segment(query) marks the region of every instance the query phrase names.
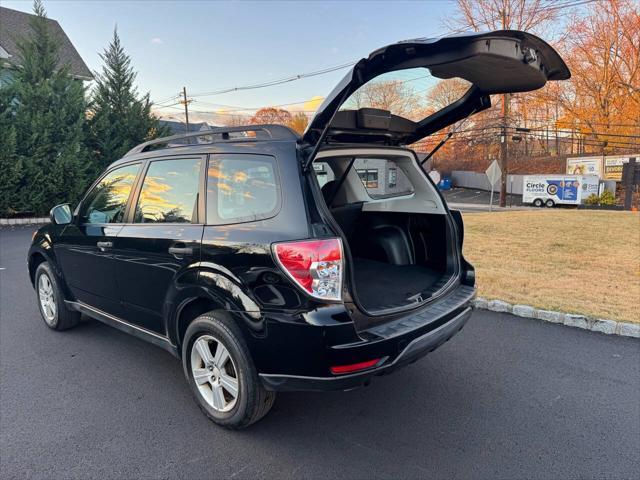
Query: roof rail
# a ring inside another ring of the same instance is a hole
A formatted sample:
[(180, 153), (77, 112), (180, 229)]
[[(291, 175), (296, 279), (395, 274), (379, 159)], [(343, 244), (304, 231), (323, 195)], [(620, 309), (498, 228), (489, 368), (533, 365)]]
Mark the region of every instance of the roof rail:
[[(157, 138), (138, 145), (126, 153), (125, 157), (144, 152), (153, 145), (166, 144), (176, 140), (187, 139), (197, 137), (207, 137), (220, 136), (220, 140), (212, 139), (208, 144), (231, 141), (257, 141), (264, 140), (264, 137), (260, 138), (259, 133), (267, 134), (269, 140), (298, 140), (300, 137), (296, 132), (288, 127), (281, 125), (264, 124), (259, 125), (228, 127), (220, 127), (202, 131)], [(256, 132), (256, 137), (236, 138), (238, 137), (231, 138), (230, 133), (236, 133), (238, 132)], [(187, 145), (178, 145), (179, 146), (189, 146)]]

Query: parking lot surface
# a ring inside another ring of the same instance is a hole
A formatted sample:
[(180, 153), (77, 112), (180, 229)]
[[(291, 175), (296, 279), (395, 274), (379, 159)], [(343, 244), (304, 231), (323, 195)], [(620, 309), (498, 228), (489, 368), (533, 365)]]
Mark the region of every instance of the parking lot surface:
[(270, 415), (250, 428), (240, 432), (225, 431), (206, 420), (192, 400), (179, 361), (162, 350), (92, 320), (83, 321), (76, 329), (66, 332), (49, 331), (40, 318), (26, 270), (26, 253), (34, 227), (0, 230), (0, 477), (5, 478), (366, 478), (637, 478), (640, 462), (640, 342), (491, 312), (477, 311), (459, 335), (424, 359), (387, 377), (378, 378), (368, 387), (348, 392), (280, 394)]

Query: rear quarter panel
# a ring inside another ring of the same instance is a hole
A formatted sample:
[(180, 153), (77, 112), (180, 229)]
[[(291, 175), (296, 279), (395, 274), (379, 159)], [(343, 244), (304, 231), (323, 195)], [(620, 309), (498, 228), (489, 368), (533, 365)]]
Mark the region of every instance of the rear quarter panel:
[(310, 306), (310, 300), (292, 284), (276, 264), (271, 251), (273, 243), (310, 238), (307, 210), (301, 184), (301, 169), (295, 142), (273, 142), (258, 151), (224, 152), (219, 153), (255, 153), (270, 155), (276, 159), (280, 183), (281, 207), (276, 216), (267, 219), (224, 225), (205, 225), (203, 235), (201, 261), (199, 268), (199, 284), (216, 296), (229, 311), (244, 312), (255, 317), (266, 311), (300, 311)]

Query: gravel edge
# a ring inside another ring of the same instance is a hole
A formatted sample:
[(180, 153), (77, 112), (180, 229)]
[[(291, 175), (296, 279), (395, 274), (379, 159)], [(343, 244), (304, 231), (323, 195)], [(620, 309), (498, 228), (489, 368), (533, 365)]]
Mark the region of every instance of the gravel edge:
[(500, 300), (489, 300), (479, 297), (474, 300), (475, 308), (499, 312), (509, 313), (524, 318), (533, 318), (552, 323), (563, 324), (567, 326), (588, 330), (605, 334), (622, 336), (640, 338), (640, 324), (598, 318), (594, 318), (583, 315), (566, 313), (555, 311), (539, 309), (528, 305), (519, 304), (513, 305), (507, 302)]

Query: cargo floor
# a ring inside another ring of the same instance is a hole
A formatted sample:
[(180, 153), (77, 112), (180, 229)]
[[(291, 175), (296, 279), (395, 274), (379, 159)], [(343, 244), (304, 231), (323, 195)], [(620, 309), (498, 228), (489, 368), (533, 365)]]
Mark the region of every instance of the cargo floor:
[(427, 267), (414, 265), (393, 265), (381, 262), (359, 258), (354, 258), (355, 284), (358, 297), (363, 306), (369, 311), (380, 310), (409, 304), (414, 302), (406, 299), (426, 290), (437, 282), (443, 274)]

